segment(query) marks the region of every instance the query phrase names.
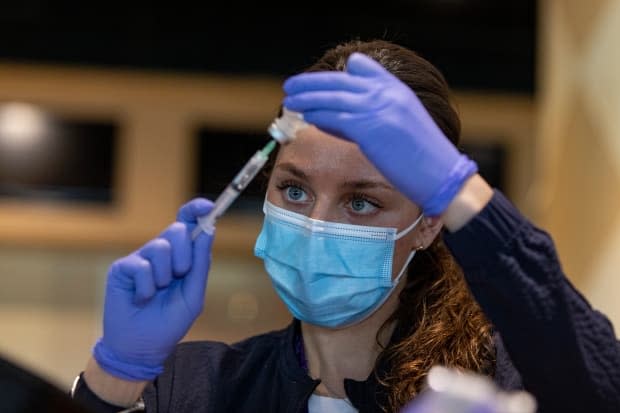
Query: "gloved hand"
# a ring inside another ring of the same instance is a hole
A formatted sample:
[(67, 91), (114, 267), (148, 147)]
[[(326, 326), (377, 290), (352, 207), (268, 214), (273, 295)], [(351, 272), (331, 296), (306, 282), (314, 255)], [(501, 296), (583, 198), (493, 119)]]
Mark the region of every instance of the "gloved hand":
[(93, 348), (93, 356), (105, 371), (117, 377), (128, 380), (152, 380), (162, 372), (164, 362), (176, 345), (184, 336), (203, 309), (204, 297), (211, 256), (212, 236), (203, 232), (192, 242), (191, 233), (197, 222), (197, 217), (208, 213), (214, 204), (204, 198), (197, 198), (179, 208), (177, 220), (158, 236), (133, 253), (114, 262), (109, 269), (106, 288), (104, 310), (103, 335)]
[(288, 79), (284, 84), (286, 95), (283, 103), (286, 108), (302, 113), (305, 120), (326, 132), (357, 143), (364, 154), (386, 178), (421, 208), (426, 216), (438, 216), (445, 210), (469, 176), (477, 171), (477, 165), (464, 155), (446, 138), (413, 91), (406, 85), (371, 58), (361, 53), (354, 53), (348, 59), (345, 72), (315, 72), (299, 74)]

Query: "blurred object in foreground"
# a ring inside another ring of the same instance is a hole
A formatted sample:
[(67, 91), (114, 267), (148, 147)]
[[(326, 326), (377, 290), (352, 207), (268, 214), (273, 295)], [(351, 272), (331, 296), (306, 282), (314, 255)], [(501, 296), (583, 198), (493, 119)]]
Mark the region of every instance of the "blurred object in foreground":
[(27, 371), (4, 358), (0, 357), (0, 412), (7, 413), (87, 413), (92, 412), (80, 406), (69, 397), (69, 392), (64, 392), (45, 380)]
[(505, 392), (498, 388), (488, 377), (471, 373), (463, 372), (435, 365), (430, 371), (427, 378), (427, 387), (417, 398), (402, 409), (401, 413), (534, 413), (536, 409), (535, 399), (528, 393), (524, 391)]

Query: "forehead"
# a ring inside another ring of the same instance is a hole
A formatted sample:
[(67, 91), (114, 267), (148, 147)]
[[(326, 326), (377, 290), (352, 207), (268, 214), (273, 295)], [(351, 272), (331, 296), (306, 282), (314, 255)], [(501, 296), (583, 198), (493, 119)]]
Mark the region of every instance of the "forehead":
[(310, 126), (299, 131), (295, 140), (280, 148), (279, 154), (275, 164), (276, 168), (283, 164), (291, 164), (310, 176), (328, 178), (333, 182), (366, 179), (388, 183), (378, 170), (367, 160), (356, 144), (333, 136), (321, 131), (314, 126)]

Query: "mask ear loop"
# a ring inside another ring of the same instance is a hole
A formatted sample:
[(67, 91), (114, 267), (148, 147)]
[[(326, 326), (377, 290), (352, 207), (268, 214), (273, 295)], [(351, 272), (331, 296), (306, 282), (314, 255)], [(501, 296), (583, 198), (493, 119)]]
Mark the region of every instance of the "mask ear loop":
[[(405, 271), (418, 250), (422, 249), (421, 245), (417, 248), (412, 250), (409, 255), (399, 273), (393, 281), (393, 286), (398, 285)], [(423, 219), (424, 215), (422, 212), (415, 221), (408, 227), (399, 233), (395, 235), (395, 241), (401, 238), (406, 235), (414, 229), (420, 222)]]
[(394, 286), (398, 285), (402, 277), (402, 276), (405, 272), (414, 256), (417, 251), (417, 249), (413, 249), (410, 253), (399, 273), (395, 279), (393, 281), (392, 285)]
[(396, 234), (394, 238), (395, 241), (401, 238), (406, 235), (416, 227), (423, 218), (425, 214), (421, 213), (415, 221), (408, 227), (399, 233)]

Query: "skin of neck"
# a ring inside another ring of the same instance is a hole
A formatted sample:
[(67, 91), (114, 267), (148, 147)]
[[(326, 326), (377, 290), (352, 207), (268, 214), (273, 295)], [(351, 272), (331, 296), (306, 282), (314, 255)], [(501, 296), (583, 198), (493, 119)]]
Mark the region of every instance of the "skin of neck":
[(305, 353), (307, 360), (310, 378), (322, 380), (314, 392), (319, 395), (337, 398), (347, 398), (344, 386), (344, 378), (360, 381), (365, 381), (373, 371), (378, 356), (382, 350), (382, 346), (386, 346), (389, 341), (395, 326), (393, 323), (382, 330), (377, 343), (377, 333), (381, 327), (396, 309), (399, 302), (398, 297), (407, 280), (402, 279), (385, 303), (371, 315), (357, 324), (341, 329), (326, 328), (302, 322), (301, 327)]

